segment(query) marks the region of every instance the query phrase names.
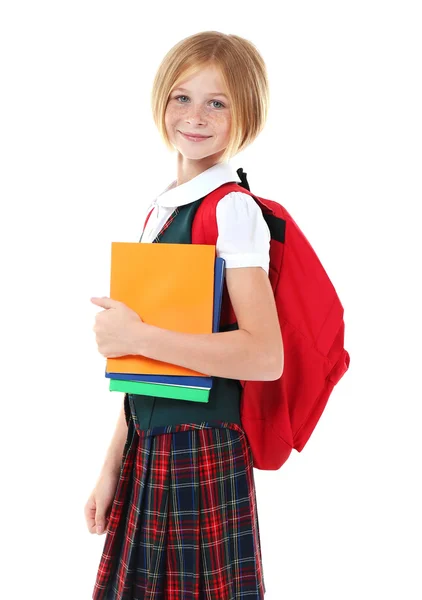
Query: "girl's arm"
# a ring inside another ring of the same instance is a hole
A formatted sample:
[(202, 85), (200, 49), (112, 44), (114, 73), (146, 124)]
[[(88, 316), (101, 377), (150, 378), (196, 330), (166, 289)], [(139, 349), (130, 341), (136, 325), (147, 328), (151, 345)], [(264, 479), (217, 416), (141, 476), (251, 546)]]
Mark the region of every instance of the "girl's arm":
[(207, 334), (187, 334), (160, 328), (143, 323), (140, 329), (139, 341), (136, 354), (188, 368), (212, 376), (244, 380), (275, 380), (281, 376), (283, 369), (283, 348), (281, 332), (272, 288), (267, 273), (260, 267), (244, 267), (226, 269), (226, 284), (240, 330)]
[(102, 472), (107, 471), (112, 471), (119, 472), (122, 460), (125, 443), (127, 438), (128, 430), (126, 422), (124, 407), (124, 402), (123, 402), (114, 433), (108, 449), (104, 463), (102, 468)]

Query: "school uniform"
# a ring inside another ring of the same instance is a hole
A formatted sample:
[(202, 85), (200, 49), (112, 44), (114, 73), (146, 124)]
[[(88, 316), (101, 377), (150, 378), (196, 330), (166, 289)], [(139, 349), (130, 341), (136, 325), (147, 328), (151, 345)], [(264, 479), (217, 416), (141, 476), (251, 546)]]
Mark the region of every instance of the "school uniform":
[[(121, 469), (92, 600), (186, 600), (214, 600), (263, 599), (265, 590), (253, 469), (252, 453), (241, 425), (240, 410), (241, 385), (238, 380), (214, 377), (208, 403), (202, 403), (133, 394), (125, 394), (125, 411), (128, 428)], [(241, 182), (231, 163), (220, 163), (178, 187), (175, 180), (154, 200), (148, 211), (153, 209), (140, 243), (192, 243), (191, 230), (193, 219), (201, 201), (209, 193), (226, 182)], [(215, 253), (226, 260), (226, 269), (259, 265), (269, 274), (270, 232), (259, 207), (247, 193), (233, 192), (226, 195), (217, 205), (218, 236)]]

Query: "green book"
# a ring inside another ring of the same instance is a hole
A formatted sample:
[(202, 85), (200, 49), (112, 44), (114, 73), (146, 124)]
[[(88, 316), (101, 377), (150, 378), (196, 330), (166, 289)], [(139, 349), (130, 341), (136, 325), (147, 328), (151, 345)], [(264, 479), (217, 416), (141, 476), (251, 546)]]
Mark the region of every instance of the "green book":
[(208, 402), (210, 390), (208, 389), (189, 388), (189, 387), (164, 384), (150, 383), (135, 381), (111, 379), (110, 382), (109, 390), (134, 394), (177, 399), (200, 402)]

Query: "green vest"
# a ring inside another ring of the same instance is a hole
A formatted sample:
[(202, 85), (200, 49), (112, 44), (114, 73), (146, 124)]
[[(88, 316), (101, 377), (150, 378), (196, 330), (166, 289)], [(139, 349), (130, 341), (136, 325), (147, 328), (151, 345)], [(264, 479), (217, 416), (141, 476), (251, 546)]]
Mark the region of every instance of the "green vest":
[[(208, 403), (204, 403), (133, 394), (129, 395), (134, 406), (140, 429), (147, 429), (158, 426), (205, 422), (219, 420), (237, 424), (241, 426), (240, 413), (240, 400), (242, 388), (239, 380), (218, 377), (214, 377)], [(159, 243), (192, 243), (191, 233), (193, 218), (203, 198), (178, 208), (178, 212), (169, 225), (160, 235)], [(220, 331), (226, 331), (234, 327), (220, 328)]]

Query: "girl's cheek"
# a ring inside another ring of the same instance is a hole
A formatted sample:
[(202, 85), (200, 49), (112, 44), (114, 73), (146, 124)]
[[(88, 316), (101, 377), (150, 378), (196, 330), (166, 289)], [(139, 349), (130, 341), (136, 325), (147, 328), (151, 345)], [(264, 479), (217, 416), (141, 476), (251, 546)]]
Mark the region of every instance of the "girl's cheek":
[(174, 117), (176, 113), (173, 108), (169, 106), (166, 110), (165, 115), (166, 120), (172, 120)]
[(225, 113), (222, 112), (218, 113), (213, 113), (212, 118), (213, 122), (217, 124), (222, 125), (230, 122), (230, 117), (229, 113)]

